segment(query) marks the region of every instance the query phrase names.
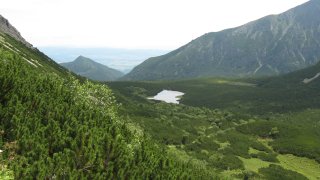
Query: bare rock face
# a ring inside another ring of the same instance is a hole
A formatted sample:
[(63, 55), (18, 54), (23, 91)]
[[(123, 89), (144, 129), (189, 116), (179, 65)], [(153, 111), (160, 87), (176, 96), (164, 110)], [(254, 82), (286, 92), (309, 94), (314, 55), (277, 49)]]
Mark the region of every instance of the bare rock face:
[(7, 19), (0, 15), (0, 33), (4, 33), (9, 35), (17, 40), (21, 42), (27, 46), (31, 48), (33, 47), (32, 44), (31, 44), (24, 39), (16, 28), (11, 25)]

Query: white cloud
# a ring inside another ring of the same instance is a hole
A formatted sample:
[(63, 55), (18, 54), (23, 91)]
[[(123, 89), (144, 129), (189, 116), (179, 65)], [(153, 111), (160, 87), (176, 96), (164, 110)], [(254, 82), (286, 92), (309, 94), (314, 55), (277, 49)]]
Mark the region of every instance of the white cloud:
[(218, 31), (227, 28), (237, 26), (264, 16), (270, 14), (275, 14), (280, 13), (290, 8), (305, 2), (307, 0), (240, 0), (226, 0), (222, 1), (212, 0), (134, 0), (0, 0), (0, 13), (8, 19), (22, 34), (26, 39), (36, 46), (70, 46), (93, 47), (113, 47), (136, 48), (160, 48), (171, 49), (176, 48), (207, 32)]

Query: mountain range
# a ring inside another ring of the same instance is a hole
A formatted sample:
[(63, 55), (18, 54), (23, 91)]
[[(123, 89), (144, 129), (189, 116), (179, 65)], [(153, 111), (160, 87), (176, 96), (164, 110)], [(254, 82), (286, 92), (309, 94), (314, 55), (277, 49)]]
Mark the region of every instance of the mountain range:
[[(316, 36), (306, 41), (303, 47), (296, 38), (289, 46), (286, 42), (282, 47), (293, 48), (295, 44), (311, 54), (304, 54), (306, 68), (282, 75), (270, 77), (248, 78), (203, 78), (169, 81), (121, 81), (104, 83), (85, 80), (58, 64), (27, 42), (4, 17), (0, 22), (0, 154), (0, 179), (303, 179), (318, 179), (320, 175), (320, 135), (319, 131), (320, 103), (319, 89), (320, 85), (320, 64), (317, 60), (317, 53), (312, 45), (318, 40)], [(100, 78), (104, 71), (103, 66), (81, 55), (72, 63), (80, 73), (87, 72), (96, 72)], [(164, 89), (184, 92), (179, 105), (163, 103), (147, 99)], [(305, 14), (316, 14), (318, 1), (311, 1), (291, 11), (303, 10)], [(269, 75), (262, 65), (255, 68), (256, 73), (243, 75), (228, 75), (233, 77)], [(318, 25), (318, 30), (313, 29), (309, 34), (317, 34), (320, 27), (314, 20), (303, 19), (299, 23)], [(290, 68), (292, 55), (279, 53), (289, 58), (283, 63)], [(178, 66), (170, 65), (168, 69), (180, 70)], [(182, 52), (188, 45), (177, 50)], [(287, 52), (297, 53), (294, 48)], [(270, 74), (285, 73), (276, 71)], [(290, 31), (289, 27), (284, 39)]]
[(121, 72), (117, 70), (108, 67), (83, 56), (78, 56), (74, 61), (66, 63), (61, 63), (60, 65), (81, 76), (86, 77), (93, 80), (100, 81), (112, 81), (117, 79), (125, 75)]
[(222, 77), (244, 77), (277, 75), (290, 72), (313, 65), (320, 60), (320, 17), (320, 0), (311, 0), (306, 3), (296, 7), (278, 15), (270, 15), (248, 23), (239, 27), (228, 29), (218, 32), (208, 33), (173, 51), (165, 55), (148, 59), (136, 67), (121, 79), (125, 80), (149, 80), (172, 79), (180, 79), (211, 76)]

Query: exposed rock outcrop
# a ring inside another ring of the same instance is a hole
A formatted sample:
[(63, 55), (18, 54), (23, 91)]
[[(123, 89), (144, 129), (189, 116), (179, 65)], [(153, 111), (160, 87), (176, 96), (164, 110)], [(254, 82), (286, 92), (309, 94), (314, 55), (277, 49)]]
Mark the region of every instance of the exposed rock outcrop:
[(24, 39), (21, 35), (19, 31), (14, 27), (11, 25), (7, 19), (0, 15), (0, 33), (4, 33), (9, 35), (17, 40), (21, 42), (27, 46), (31, 48), (33, 47), (32, 44), (31, 44)]

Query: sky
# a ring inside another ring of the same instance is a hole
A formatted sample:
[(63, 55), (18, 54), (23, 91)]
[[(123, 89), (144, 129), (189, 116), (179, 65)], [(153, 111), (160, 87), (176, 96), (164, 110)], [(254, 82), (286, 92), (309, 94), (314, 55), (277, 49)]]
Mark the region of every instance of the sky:
[(103, 47), (137, 49), (164, 49), (168, 50), (177, 48), (206, 33), (219, 31), (224, 29), (238, 26), (265, 16), (271, 14), (278, 14), (303, 3), (308, 0), (0, 0), (0, 14), (9, 20), (10, 23), (18, 29), (24, 38), (36, 47), (52, 46), (61, 47)]

